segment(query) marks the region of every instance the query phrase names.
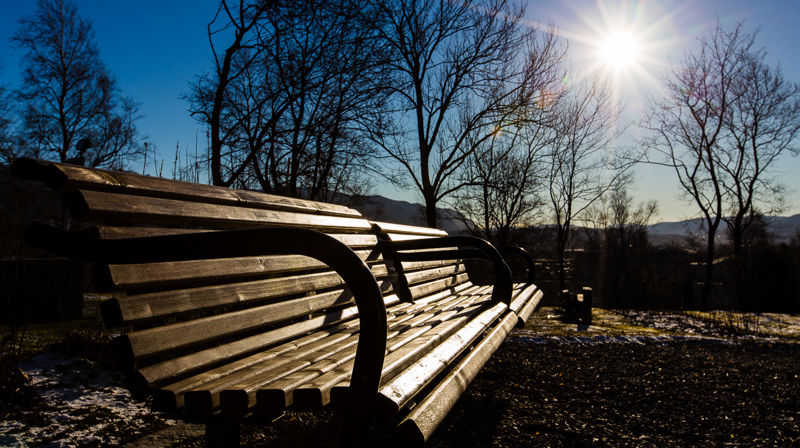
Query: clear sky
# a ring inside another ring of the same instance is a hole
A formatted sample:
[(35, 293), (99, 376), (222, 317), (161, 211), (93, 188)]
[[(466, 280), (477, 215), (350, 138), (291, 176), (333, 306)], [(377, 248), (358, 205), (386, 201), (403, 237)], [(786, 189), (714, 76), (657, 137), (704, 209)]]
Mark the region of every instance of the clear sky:
[[(800, 29), (796, 22), (800, 12), (800, 2), (792, 0), (715, 0), (699, 1), (662, 0), (616, 1), (609, 0), (541, 1), (528, 1), (528, 18), (531, 24), (554, 24), (561, 35), (569, 39), (572, 66), (578, 71), (600, 70), (601, 50), (596, 44), (620, 30), (629, 30), (638, 48), (638, 56), (628, 67), (617, 72), (619, 101), (626, 106), (625, 122), (634, 123), (640, 118), (646, 92), (658, 93), (658, 80), (672, 61), (678, 61), (685, 50), (693, 48), (696, 37), (713, 29), (717, 16), (727, 26), (745, 18), (748, 31), (760, 27), (757, 44), (767, 49), (770, 61), (780, 63), (788, 80), (800, 83), (800, 63), (796, 47), (800, 42)], [(144, 116), (138, 123), (139, 129), (157, 148), (169, 167), (177, 146), (194, 154), (196, 140), (202, 152), (206, 138), (204, 129), (189, 116), (187, 102), (181, 99), (193, 78), (212, 66), (206, 28), (218, 5), (217, 0), (140, 0), (133, 2), (110, 0), (77, 0), (79, 15), (92, 21), (101, 57), (116, 77), (123, 94), (135, 98)], [(693, 216), (694, 208), (677, 199), (677, 183), (669, 169), (650, 166), (637, 168), (636, 198), (640, 200), (657, 199), (660, 207), (660, 220), (676, 220)], [(15, 87), (19, 76), (18, 64), (21, 53), (8, 41), (17, 28), (17, 20), (35, 11), (36, 1), (0, 0), (0, 83)], [(790, 188), (790, 208), (785, 214), (800, 214), (800, 158), (787, 156), (781, 164), (782, 179)], [(414, 193), (398, 192), (389, 186), (377, 184), (376, 192), (396, 199), (415, 200)], [(617, 143), (624, 145), (635, 144), (639, 132), (632, 125)]]

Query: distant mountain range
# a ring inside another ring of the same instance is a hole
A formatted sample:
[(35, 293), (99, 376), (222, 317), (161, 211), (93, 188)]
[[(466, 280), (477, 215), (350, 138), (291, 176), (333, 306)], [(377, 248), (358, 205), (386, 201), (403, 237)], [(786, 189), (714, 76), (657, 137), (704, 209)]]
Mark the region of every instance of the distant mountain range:
[[(701, 217), (674, 222), (662, 222), (648, 226), (647, 230), (651, 240), (655, 243), (663, 242), (673, 240), (677, 238), (684, 239), (689, 235), (696, 234), (702, 237), (705, 233), (704, 221)], [(769, 231), (776, 240), (782, 242), (791, 240), (794, 235), (800, 232), (800, 214), (792, 216), (767, 216), (766, 219)], [(727, 238), (725, 223), (723, 222), (720, 226), (718, 238), (723, 239)]]
[[(664, 222), (655, 224), (648, 226), (648, 232), (650, 239), (654, 244), (677, 243), (683, 242), (689, 234), (694, 234), (698, 235), (702, 238), (705, 233), (704, 226), (704, 221), (701, 217), (677, 222)], [(777, 216), (768, 216), (766, 219), (768, 226), (768, 230), (776, 241), (781, 242), (789, 242), (800, 230), (800, 213), (789, 217)], [(723, 240), (727, 239), (726, 230), (726, 226), (723, 221), (718, 232), (718, 239)]]
[[(377, 195), (362, 197), (355, 203), (347, 204), (357, 210), (370, 220), (396, 223), (410, 225), (425, 225), (424, 207), (420, 204), (399, 200), (395, 200)], [(464, 217), (457, 211), (450, 209), (437, 207), (439, 222), (438, 227), (453, 235), (461, 234), (467, 227)]]
[[(425, 225), (424, 212), (424, 207), (420, 204), (399, 200), (395, 200), (377, 195), (363, 197), (357, 204), (349, 204), (371, 220), (384, 221), (412, 225)], [(702, 238), (704, 234), (702, 218), (697, 218), (674, 222), (661, 222), (647, 226), (650, 239), (653, 244), (684, 244), (688, 236), (692, 234), (698, 235)], [(778, 242), (787, 242), (800, 231), (800, 214), (787, 217), (778, 216), (766, 218), (771, 233)], [(467, 228), (464, 217), (457, 211), (446, 208), (438, 208), (440, 222), (439, 227), (451, 234), (459, 234)], [(722, 240), (727, 239), (724, 222), (718, 233), (718, 238)]]

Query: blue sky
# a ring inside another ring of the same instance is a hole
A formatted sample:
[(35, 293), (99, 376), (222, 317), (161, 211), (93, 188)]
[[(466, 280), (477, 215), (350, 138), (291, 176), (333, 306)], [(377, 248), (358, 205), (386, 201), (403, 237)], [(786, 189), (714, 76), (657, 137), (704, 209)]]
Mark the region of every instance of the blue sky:
[[(625, 122), (635, 123), (642, 112), (644, 93), (659, 91), (655, 80), (666, 70), (668, 62), (679, 60), (682, 53), (693, 46), (697, 36), (713, 28), (717, 17), (727, 26), (745, 18), (747, 30), (760, 27), (757, 43), (767, 49), (771, 63), (780, 63), (788, 80), (800, 82), (800, 68), (796, 48), (800, 40), (800, 30), (796, 23), (800, 10), (800, 2), (767, 0), (659, 1), (611, 1), (584, 0), (563, 2), (547, 1), (529, 1), (528, 18), (533, 24), (554, 23), (561, 35), (569, 39), (573, 68), (584, 71), (596, 69), (596, 50), (592, 45), (606, 33), (621, 26), (631, 27), (641, 41), (640, 69), (620, 75), (619, 99), (626, 105)], [(170, 165), (176, 146), (194, 153), (196, 139), (201, 152), (205, 147), (205, 131), (188, 115), (187, 102), (180, 97), (188, 91), (191, 80), (212, 66), (206, 28), (218, 5), (217, 0), (140, 0), (136, 2), (109, 0), (77, 0), (79, 15), (92, 21), (102, 59), (116, 77), (123, 93), (139, 102), (144, 118), (138, 122), (139, 128), (158, 148), (166, 166)], [(636, 196), (638, 200), (657, 199), (660, 207), (660, 220), (676, 220), (692, 216), (695, 209), (676, 198), (677, 183), (668, 169), (650, 166), (637, 168)], [(18, 64), (21, 53), (11, 46), (9, 39), (16, 29), (18, 18), (32, 13), (37, 5), (35, 1), (0, 0), (0, 83), (15, 87), (19, 74)], [(800, 214), (800, 158), (787, 156), (781, 164), (781, 178), (789, 187), (791, 208), (784, 214)], [(398, 199), (415, 200), (414, 193), (397, 191), (377, 181), (376, 192)], [(635, 144), (638, 135), (634, 126), (617, 143), (626, 145)]]

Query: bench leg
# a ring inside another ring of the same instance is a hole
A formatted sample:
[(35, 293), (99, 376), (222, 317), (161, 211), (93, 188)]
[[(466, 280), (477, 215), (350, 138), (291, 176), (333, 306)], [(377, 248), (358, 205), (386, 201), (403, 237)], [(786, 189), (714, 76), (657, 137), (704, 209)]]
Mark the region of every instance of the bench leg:
[(223, 417), (217, 416), (209, 419), (206, 423), (206, 446), (209, 448), (235, 447), (240, 447), (241, 425), (239, 420), (228, 419)]

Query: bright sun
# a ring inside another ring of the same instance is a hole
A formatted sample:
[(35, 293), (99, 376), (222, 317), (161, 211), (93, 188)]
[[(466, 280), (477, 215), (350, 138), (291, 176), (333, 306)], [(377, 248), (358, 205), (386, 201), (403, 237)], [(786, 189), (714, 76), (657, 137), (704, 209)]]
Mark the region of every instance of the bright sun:
[(603, 42), (599, 49), (601, 53), (601, 57), (607, 67), (613, 70), (621, 70), (627, 68), (636, 62), (638, 49), (632, 33), (618, 32), (607, 37)]
[(661, 87), (661, 83), (654, 73), (660, 72), (664, 68), (666, 51), (683, 41), (677, 34), (674, 22), (678, 9), (659, 6), (659, 2), (641, 0), (564, 0), (563, 4), (573, 16), (563, 21), (567, 25), (559, 32), (567, 39), (574, 50), (571, 54), (576, 68), (573, 82), (596, 77), (609, 82), (616, 100), (641, 107), (647, 94)]

